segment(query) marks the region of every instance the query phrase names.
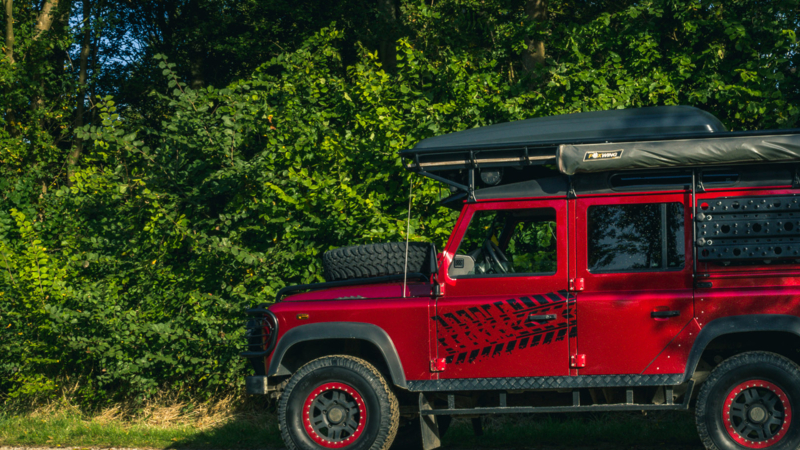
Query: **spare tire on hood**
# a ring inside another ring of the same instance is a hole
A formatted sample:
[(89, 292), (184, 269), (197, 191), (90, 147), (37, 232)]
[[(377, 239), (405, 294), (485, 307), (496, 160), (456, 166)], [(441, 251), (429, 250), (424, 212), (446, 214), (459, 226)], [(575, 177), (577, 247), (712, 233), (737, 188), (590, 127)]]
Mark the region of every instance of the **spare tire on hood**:
[[(364, 278), (394, 275), (400, 275), (404, 274), (406, 251), (406, 242), (400, 243), (384, 243), (343, 247), (325, 252), (323, 258), (324, 278), (328, 281), (338, 281), (356, 278)], [(408, 273), (420, 273), (428, 275), (436, 272), (437, 266), (435, 246), (430, 243), (408, 242)]]

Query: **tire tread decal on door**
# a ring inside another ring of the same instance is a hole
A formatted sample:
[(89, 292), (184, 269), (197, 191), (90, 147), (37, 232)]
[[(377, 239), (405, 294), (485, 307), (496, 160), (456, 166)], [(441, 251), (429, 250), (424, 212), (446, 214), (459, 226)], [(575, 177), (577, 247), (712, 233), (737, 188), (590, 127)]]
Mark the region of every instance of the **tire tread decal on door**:
[[(438, 340), (445, 353), (446, 362), (458, 364), (469, 363), (507, 353), (533, 348), (539, 345), (545, 345), (565, 339), (569, 330), (570, 337), (575, 337), (577, 331), (575, 317), (570, 316), (567, 306), (569, 294), (566, 290), (540, 295), (524, 296), (449, 312), (431, 317), (440, 325)], [(526, 321), (530, 313), (545, 314), (552, 313), (557, 314), (557, 322), (552, 324)]]

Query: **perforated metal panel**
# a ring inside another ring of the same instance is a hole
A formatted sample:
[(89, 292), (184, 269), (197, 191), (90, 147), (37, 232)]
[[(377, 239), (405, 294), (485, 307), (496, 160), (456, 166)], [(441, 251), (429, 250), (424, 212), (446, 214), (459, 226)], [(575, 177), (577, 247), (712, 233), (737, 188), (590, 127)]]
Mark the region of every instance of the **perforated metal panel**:
[(697, 224), (698, 261), (732, 261), (753, 260), (800, 259), (800, 196), (760, 196), (758, 197), (746, 197), (724, 198), (698, 201), (696, 216)]
[(645, 375), (632, 374), (630, 375), (594, 375), (572, 376), (532, 377), (506, 378), (443, 379), (439, 380), (408, 380), (409, 391), (455, 391), (488, 390), (546, 389), (605, 387), (653, 386), (678, 385), (683, 381), (683, 374)]

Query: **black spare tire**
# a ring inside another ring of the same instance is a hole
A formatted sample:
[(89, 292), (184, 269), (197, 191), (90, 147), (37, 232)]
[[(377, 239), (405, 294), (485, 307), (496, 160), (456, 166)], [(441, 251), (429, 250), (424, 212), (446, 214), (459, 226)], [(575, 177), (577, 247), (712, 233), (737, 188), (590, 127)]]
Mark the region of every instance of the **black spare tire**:
[[(364, 278), (403, 274), (405, 265), (406, 243), (384, 243), (343, 247), (325, 252), (323, 256), (323, 262), (324, 276), (327, 281), (337, 281), (356, 278)], [(408, 242), (408, 273), (421, 273), (428, 275), (436, 271), (436, 255), (434, 246), (430, 243)]]

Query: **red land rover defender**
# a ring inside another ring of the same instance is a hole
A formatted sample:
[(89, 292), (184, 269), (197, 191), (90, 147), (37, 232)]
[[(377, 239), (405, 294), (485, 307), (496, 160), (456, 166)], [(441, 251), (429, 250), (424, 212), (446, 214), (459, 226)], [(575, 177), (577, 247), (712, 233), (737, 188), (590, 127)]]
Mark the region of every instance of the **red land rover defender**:
[(257, 374), (246, 379), (248, 393), (278, 395), (281, 433), (289, 449), (387, 449), (395, 439), (416, 435), (425, 450), (435, 448), (451, 416), (549, 412), (694, 409), (700, 438), (709, 449), (797, 449), (800, 442), (800, 340), (800, 130), (730, 132), (712, 115), (691, 107), (658, 107), (575, 114), (505, 123), (428, 139), (401, 153), (408, 170), (449, 185), (452, 195), (441, 202), (461, 212), (446, 246), (440, 254), (430, 244), (404, 243), (346, 247), (324, 254), (325, 282), (281, 289), (274, 303), (249, 310), (246, 353)]

